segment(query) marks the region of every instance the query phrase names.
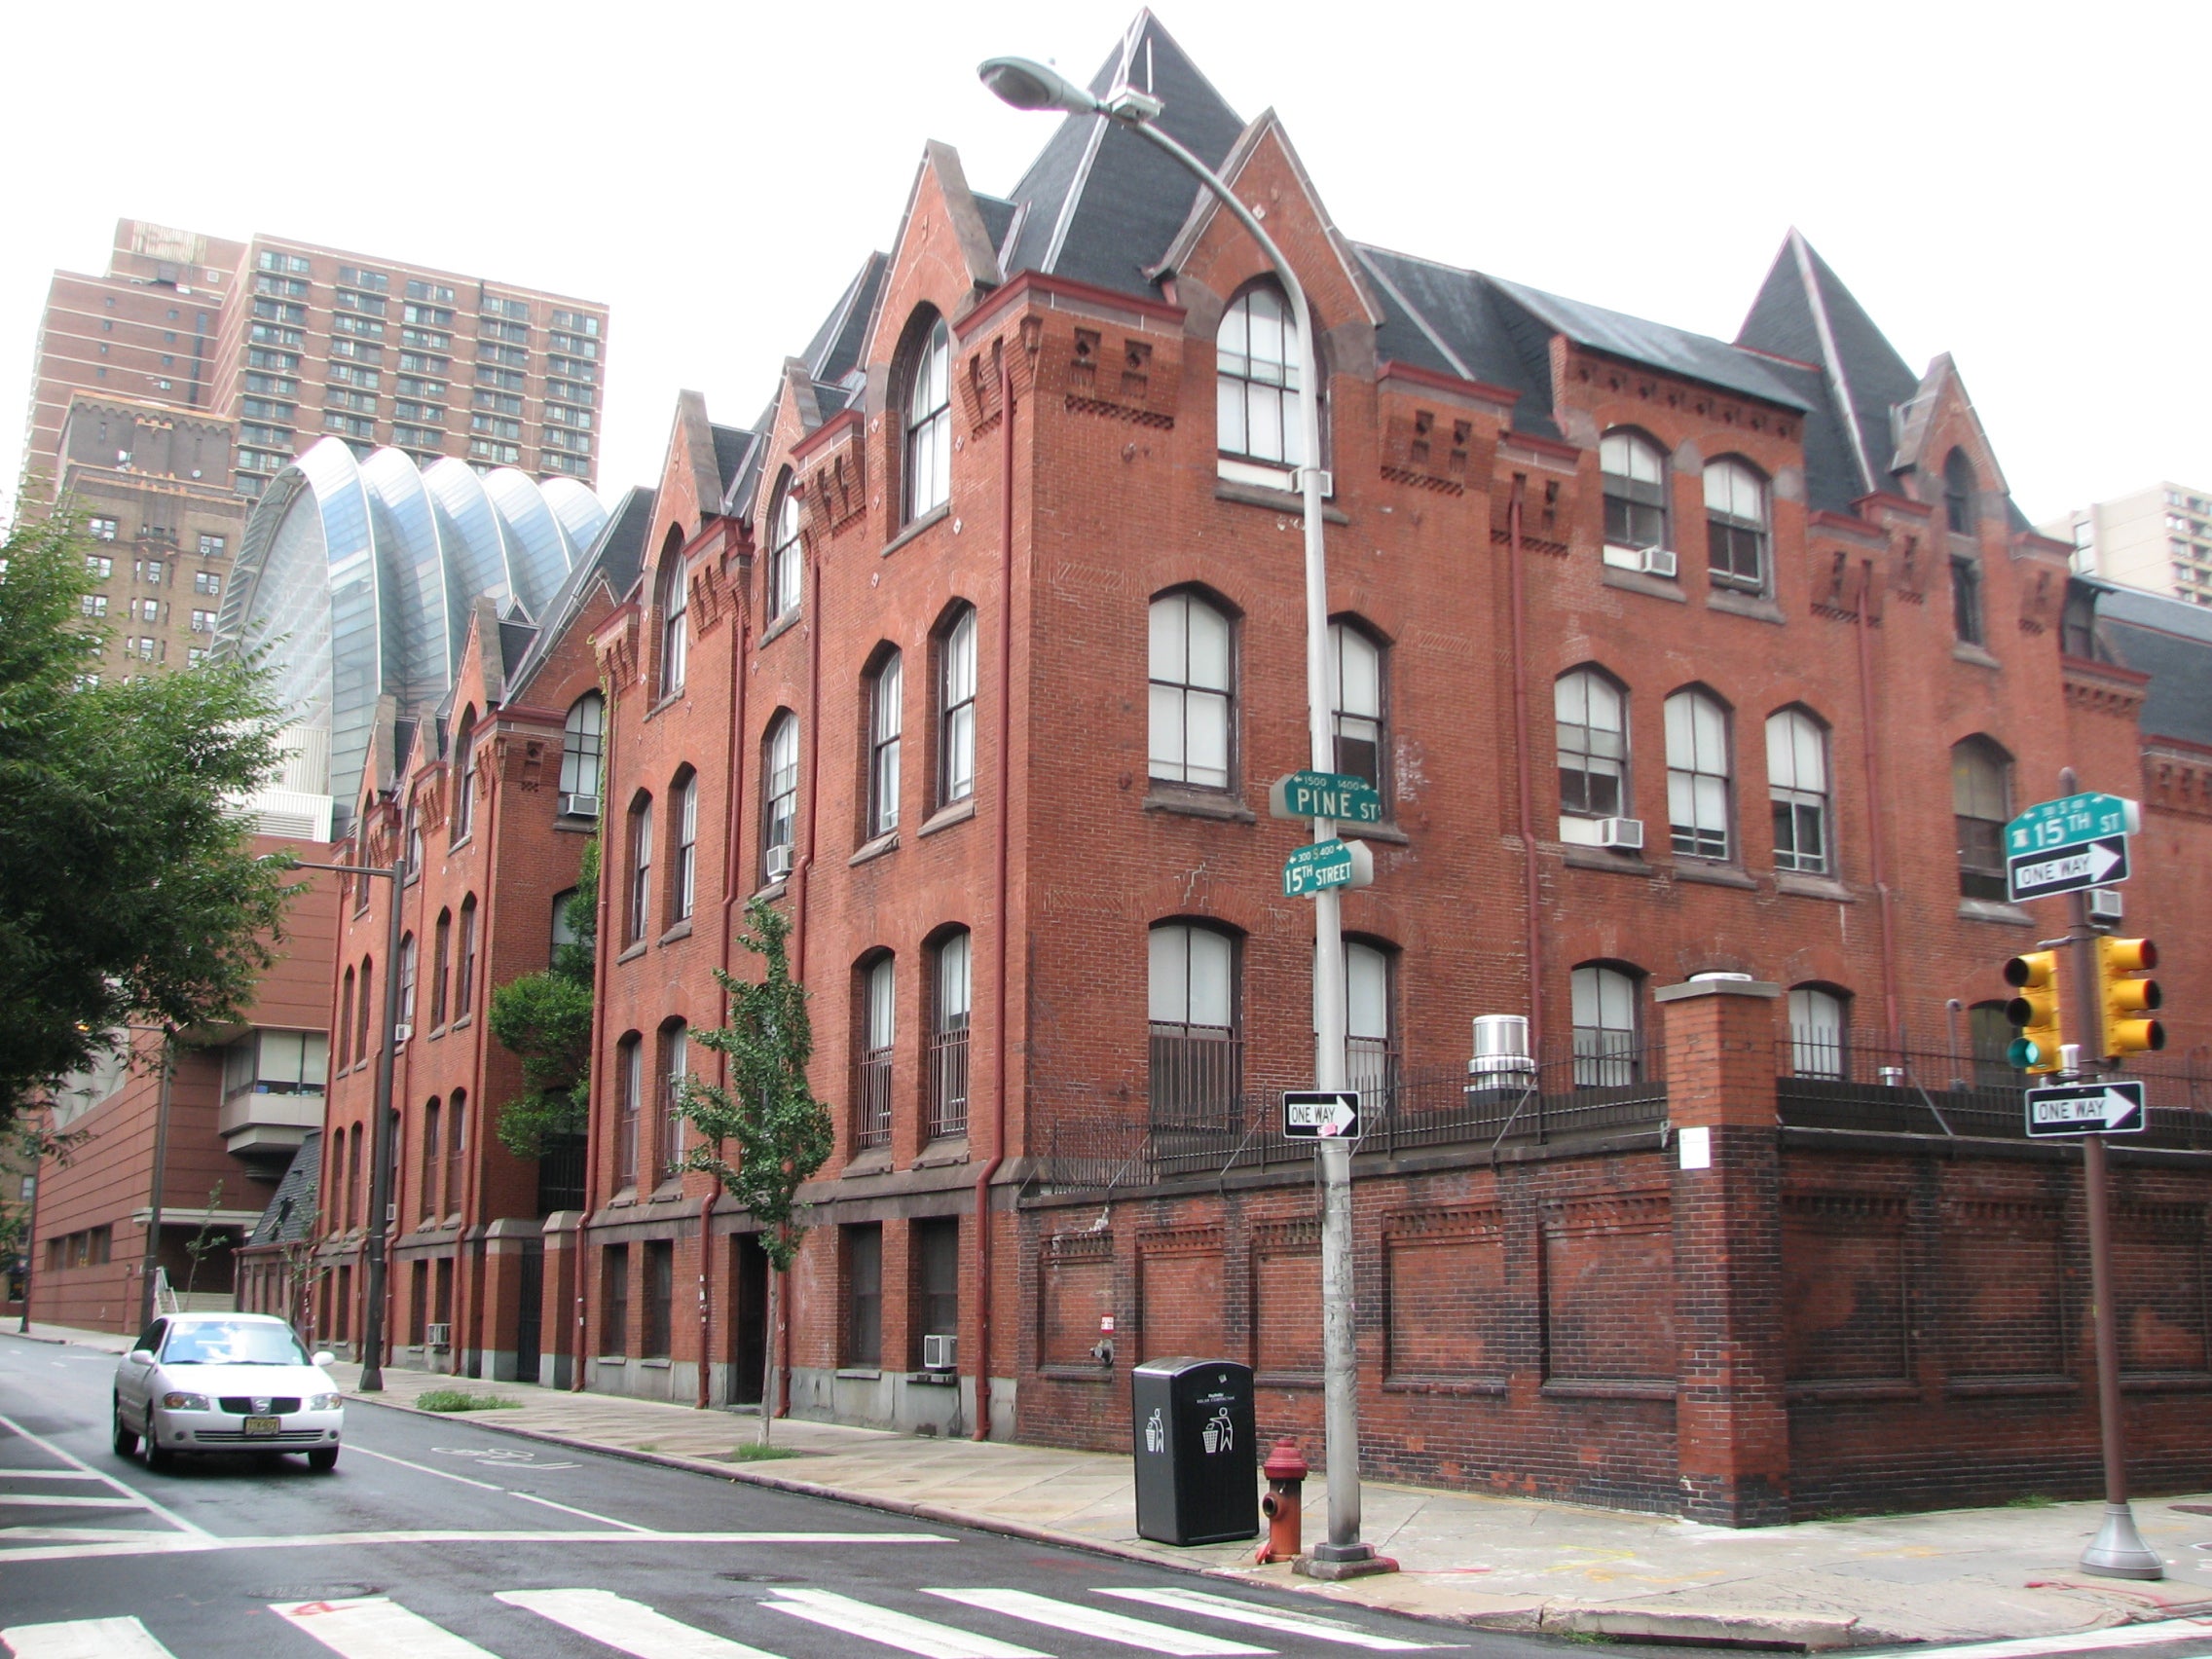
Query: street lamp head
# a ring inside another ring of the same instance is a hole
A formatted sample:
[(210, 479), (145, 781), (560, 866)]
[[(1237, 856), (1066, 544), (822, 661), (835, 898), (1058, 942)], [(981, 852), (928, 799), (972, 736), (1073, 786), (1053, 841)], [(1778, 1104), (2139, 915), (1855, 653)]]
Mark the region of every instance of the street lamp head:
[(991, 92), (1010, 106), (1027, 111), (1056, 109), (1075, 114), (1101, 113), (1104, 106), (1088, 90), (1073, 83), (1050, 67), (1025, 58), (1008, 56), (988, 59), (978, 67), (978, 76)]

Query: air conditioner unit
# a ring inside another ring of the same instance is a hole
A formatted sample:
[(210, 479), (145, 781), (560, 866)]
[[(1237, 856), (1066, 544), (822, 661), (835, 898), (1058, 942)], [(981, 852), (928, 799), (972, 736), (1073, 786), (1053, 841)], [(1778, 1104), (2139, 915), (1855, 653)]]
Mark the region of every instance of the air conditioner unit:
[(1641, 850), (1643, 846), (1643, 828), (1641, 820), (1615, 817), (1598, 820), (1596, 830), (1596, 842), (1599, 846), (1628, 850)]
[(434, 1349), (447, 1349), (450, 1346), (450, 1323), (434, 1322), (425, 1325), (425, 1346)]
[(930, 1334), (922, 1338), (922, 1363), (925, 1370), (940, 1372), (949, 1372), (956, 1369), (956, 1336), (948, 1334)]
[(792, 868), (792, 848), (787, 844), (771, 845), (765, 852), (764, 866), (766, 875), (769, 881), (780, 881), (789, 876)]
[(412, 1035), (412, 1027), (411, 1023), (402, 1022), (395, 1025), (393, 1029), (394, 1041), (399, 1044), (404, 1044), (410, 1040)]
[(2088, 916), (2092, 922), (2119, 923), (2124, 918), (2123, 893), (2117, 889), (2092, 889), (2087, 892)]
[(1659, 546), (1649, 546), (1640, 550), (1641, 569), (1643, 573), (1670, 578), (1676, 577), (1677, 571), (1677, 556), (1674, 550)]
[(601, 812), (599, 795), (576, 793), (562, 793), (559, 797), (559, 811), (561, 815), (585, 818), (596, 820)]

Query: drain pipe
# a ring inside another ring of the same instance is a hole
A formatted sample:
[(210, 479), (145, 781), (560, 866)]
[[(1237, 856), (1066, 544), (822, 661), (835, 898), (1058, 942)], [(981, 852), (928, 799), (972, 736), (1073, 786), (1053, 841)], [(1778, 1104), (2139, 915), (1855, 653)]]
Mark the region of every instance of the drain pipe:
[[(744, 668), (750, 642), (748, 585), (742, 581), (731, 584), (737, 609), (730, 622), (730, 737), (725, 774), (728, 801), (719, 962), (725, 975), (730, 970), (733, 909), (739, 885), (739, 811), (744, 796), (741, 762), (744, 722)], [(705, 1410), (711, 1406), (713, 1219), (722, 1188), (717, 1179), (701, 1203), (698, 1278), (699, 1296), (699, 1352), (695, 1408)], [(725, 560), (735, 551), (736, 520), (725, 520), (722, 550)], [(718, 1077), (724, 1088), (728, 1083), (728, 1056), (718, 1055)]]
[[(607, 801), (612, 797), (621, 687), (610, 680), (605, 689), (607, 703), (601, 774), (600, 853), (594, 966), (594, 1015), (593, 1073), (608, 1052), (606, 1044), (596, 1040), (603, 1032), (608, 1006), (611, 955), (609, 949), (612, 882), (608, 878)], [(605, 1124), (605, 1090), (594, 1074), (588, 1095), (584, 1204), (576, 1234), (574, 1334), (571, 1392), (584, 1392), (587, 1348), (588, 1269), (591, 1254), (587, 1244), (590, 1219), (596, 1212), (600, 1174), (597, 1150)]]
[(1000, 510), (1001, 549), (997, 656), (995, 803), (994, 1037), (998, 1051), (994, 1067), (992, 1150), (974, 1186), (977, 1239), (977, 1344), (974, 1440), (988, 1440), (990, 1433), (991, 1305), (994, 1288), (989, 1185), (1005, 1160), (1008, 1102), (1007, 1071), (1014, 1055), (1007, 1025), (1008, 994), (1011, 787), (1011, 664), (1014, 510), (1014, 398), (1011, 357), (1003, 346), (1000, 354), (1002, 481)]
[(1862, 561), (1862, 582), (1857, 609), (1857, 641), (1859, 657), (1862, 753), (1869, 816), (1869, 848), (1872, 879), (1876, 890), (1881, 933), (1884, 1009), (1887, 1032), (1902, 1055), (1904, 1040), (1899, 1018), (1892, 891), (1887, 881), (1883, 835), (1881, 831), (1879, 773), (1876, 749), (1870, 614), (1875, 572), (1872, 559)]
[(1527, 608), (1525, 552), (1521, 537), (1527, 474), (1515, 473), (1508, 507), (1510, 607), (1517, 765), (1518, 828), (1524, 850), (1525, 948), (1529, 977), (1530, 1050), (1540, 1054), (1544, 1024), (1543, 972), (1539, 908), (1540, 892), (1534, 819), (1527, 645)]

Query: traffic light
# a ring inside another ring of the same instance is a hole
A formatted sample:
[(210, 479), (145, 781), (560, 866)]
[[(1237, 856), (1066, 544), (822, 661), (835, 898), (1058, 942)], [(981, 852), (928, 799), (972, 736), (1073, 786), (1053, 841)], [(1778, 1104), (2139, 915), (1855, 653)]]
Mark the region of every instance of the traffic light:
[(2098, 1003), (2102, 1024), (2101, 1057), (2119, 1058), (2137, 1051), (2163, 1050), (2166, 1032), (2158, 1020), (2141, 1016), (2162, 1006), (2160, 986), (2147, 975), (2157, 966), (2157, 950), (2152, 940), (2106, 937), (2096, 939)]
[(2063, 1040), (2060, 951), (2042, 950), (2011, 958), (2002, 970), (2007, 983), (2021, 991), (2006, 1007), (2007, 1019), (2021, 1032), (2009, 1047), (2008, 1060), (2015, 1069), (2036, 1074), (2056, 1072), (2061, 1065), (2060, 1047)]

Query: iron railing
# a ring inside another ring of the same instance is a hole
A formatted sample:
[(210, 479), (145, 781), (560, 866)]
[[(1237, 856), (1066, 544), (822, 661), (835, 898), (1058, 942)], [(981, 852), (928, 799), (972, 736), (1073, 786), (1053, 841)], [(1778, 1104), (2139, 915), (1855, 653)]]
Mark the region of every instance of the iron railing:
[(857, 1063), (854, 1096), (854, 1145), (857, 1150), (890, 1144), (892, 1128), (892, 1051), (886, 1049), (867, 1051)]
[(968, 1125), (970, 1059), (969, 1030), (964, 1026), (958, 1029), (940, 1032), (930, 1039), (927, 1060), (929, 1092), (927, 1125), (930, 1139), (965, 1135)]

